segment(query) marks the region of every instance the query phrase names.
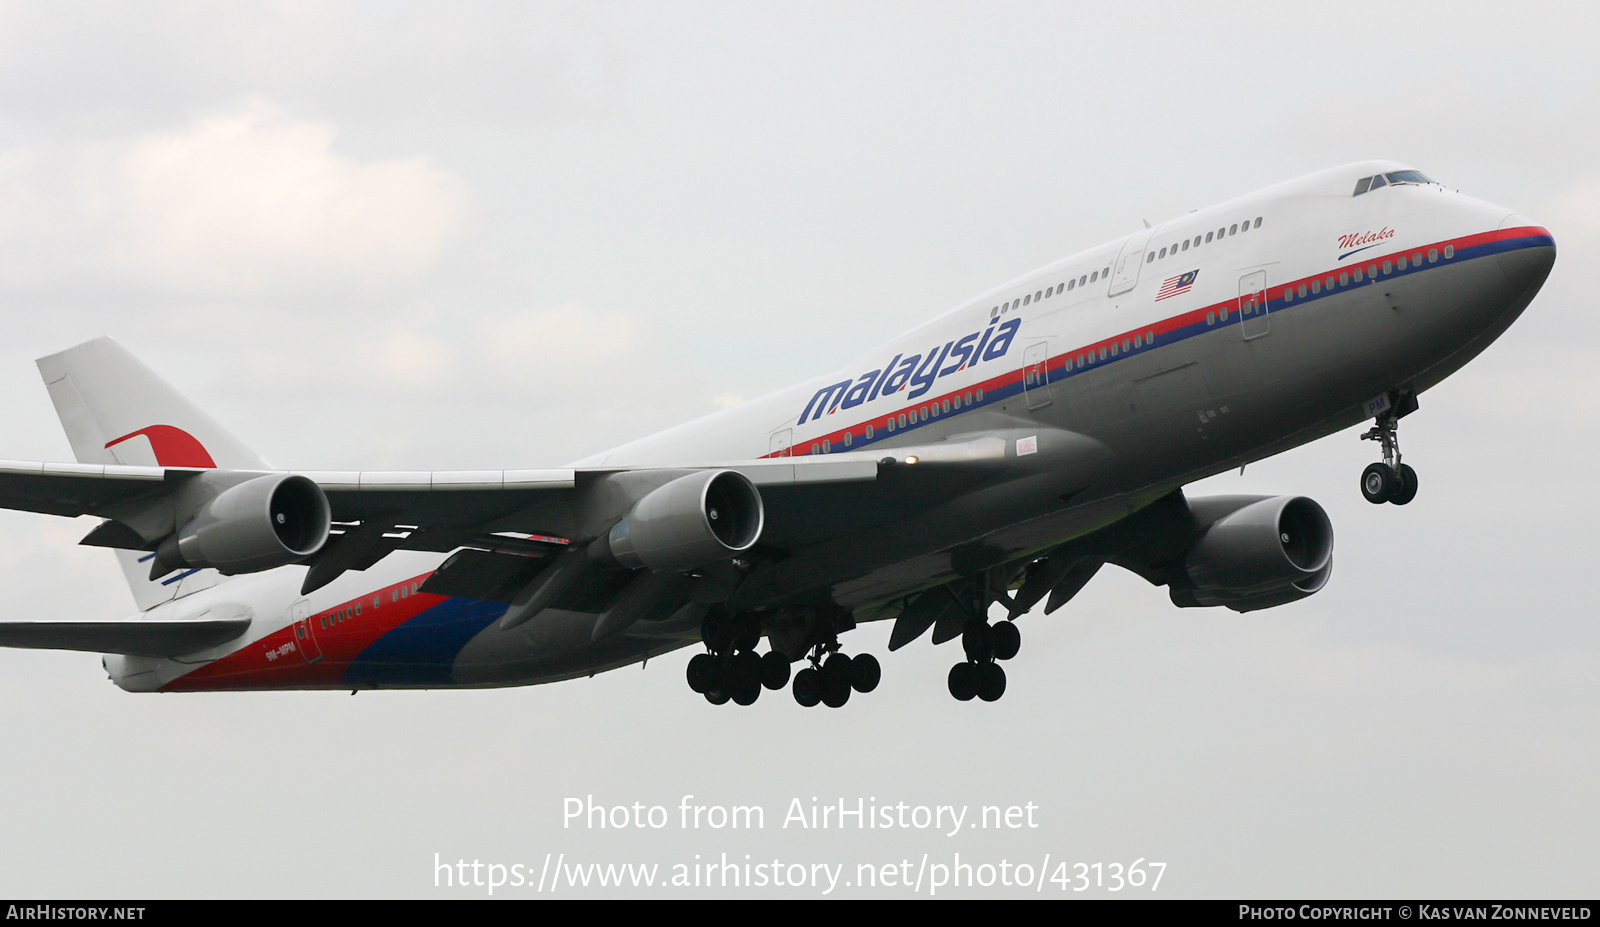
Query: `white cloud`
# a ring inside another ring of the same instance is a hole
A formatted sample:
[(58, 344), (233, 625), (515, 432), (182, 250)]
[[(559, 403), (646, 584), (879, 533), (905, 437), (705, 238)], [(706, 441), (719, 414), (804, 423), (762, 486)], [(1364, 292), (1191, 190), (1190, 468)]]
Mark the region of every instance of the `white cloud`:
[(365, 381), (389, 388), (418, 390), (440, 386), (450, 378), (453, 365), (452, 351), (446, 343), (411, 330), (402, 329), (391, 332), (379, 340), (362, 344), (357, 350), (356, 374)]
[(480, 325), (478, 333), (482, 351), (504, 372), (528, 371), (535, 376), (547, 372), (570, 373), (581, 368), (629, 360), (644, 339), (644, 330), (638, 319), (628, 313), (596, 312), (572, 304), (548, 310), (528, 310), (489, 318)]
[(171, 287), (200, 292), (239, 292), (311, 281), (347, 281), (374, 286), (414, 280), (428, 272), (463, 225), (468, 197), (459, 177), (420, 158), (361, 162), (332, 151), (336, 128), (328, 123), (299, 119), (263, 99), (254, 99), (231, 111), (201, 119), (178, 131), (147, 134), (131, 144), (102, 169), (95, 187), (98, 209), (110, 235), (107, 253), (113, 265)]
[(1556, 233), (1558, 244), (1562, 243), (1566, 233), (1575, 233), (1589, 239), (1600, 238), (1600, 174), (1589, 174), (1578, 179), (1564, 188), (1554, 199), (1552, 205), (1552, 232)]

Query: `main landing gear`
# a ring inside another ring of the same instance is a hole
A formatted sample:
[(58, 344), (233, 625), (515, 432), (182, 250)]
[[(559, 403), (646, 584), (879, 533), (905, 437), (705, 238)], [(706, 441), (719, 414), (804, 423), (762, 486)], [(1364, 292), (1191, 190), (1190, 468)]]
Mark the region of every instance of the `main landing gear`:
[(1374, 440), (1380, 442), (1383, 460), (1369, 465), (1361, 476), (1361, 490), (1366, 500), (1374, 504), (1391, 503), (1404, 506), (1414, 499), (1418, 488), (1418, 479), (1415, 470), (1401, 461), (1398, 439), (1398, 419), (1418, 408), (1415, 396), (1408, 394), (1392, 394), (1379, 400), (1386, 408), (1377, 415), (1374, 426), (1361, 436), (1361, 440)]
[(796, 673), (793, 682), (793, 696), (802, 707), (815, 707), (819, 702), (831, 708), (839, 708), (848, 702), (852, 691), (864, 694), (873, 691), (881, 680), (881, 667), (876, 658), (869, 653), (852, 657), (839, 651), (837, 641), (815, 646), (806, 658), (810, 665)]
[(961, 701), (969, 701), (975, 697), (990, 702), (998, 700), (1006, 690), (1006, 674), (997, 661), (1008, 660), (1016, 655), (1020, 646), (1020, 632), (1014, 622), (1006, 620), (991, 625), (985, 619), (975, 618), (969, 620), (962, 634), (962, 642), (967, 660), (953, 666), (948, 676), (948, 687), (952, 696)]
[[(689, 687), (715, 705), (731, 701), (742, 706), (755, 703), (764, 689), (777, 691), (790, 683), (790, 658), (777, 649), (759, 655), (754, 651), (761, 638), (760, 617), (754, 614), (732, 616), (713, 610), (702, 622), (702, 638), (708, 649), (690, 659), (686, 674)], [(865, 694), (874, 690), (881, 680), (881, 668), (876, 658), (868, 653), (852, 657), (841, 652), (836, 634), (830, 633), (827, 638), (811, 647), (806, 657), (810, 665), (793, 674), (793, 693), (797, 703), (808, 708), (820, 703), (835, 708), (844, 706), (853, 691)]]
[(692, 690), (703, 695), (710, 703), (720, 705), (731, 700), (740, 705), (751, 705), (757, 700), (763, 688), (774, 690), (782, 688), (789, 682), (789, 660), (776, 650), (758, 656), (754, 648), (759, 644), (761, 631), (758, 617), (752, 614), (735, 618), (714, 610), (702, 621), (702, 637), (709, 650), (690, 659), (687, 669), (687, 681)]

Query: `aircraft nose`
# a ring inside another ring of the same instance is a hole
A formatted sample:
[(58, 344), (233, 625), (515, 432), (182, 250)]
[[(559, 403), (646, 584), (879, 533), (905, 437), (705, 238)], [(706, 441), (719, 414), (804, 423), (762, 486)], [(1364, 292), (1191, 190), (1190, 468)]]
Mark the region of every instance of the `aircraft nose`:
[(1556, 250), (1554, 239), (1547, 230), (1521, 215), (1512, 213), (1499, 224), (1502, 230), (1519, 229), (1525, 234), (1507, 242), (1516, 246), (1500, 252), (1497, 259), (1502, 271), (1515, 290), (1519, 292), (1540, 287), (1553, 266)]

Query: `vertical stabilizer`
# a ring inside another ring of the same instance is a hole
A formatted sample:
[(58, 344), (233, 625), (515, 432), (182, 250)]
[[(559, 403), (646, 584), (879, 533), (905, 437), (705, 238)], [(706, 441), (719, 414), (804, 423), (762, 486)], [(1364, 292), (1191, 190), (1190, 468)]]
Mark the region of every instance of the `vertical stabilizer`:
[[(238, 469), (271, 469), (267, 463), (118, 343), (103, 336), (36, 361), (77, 460), (82, 463)], [(116, 551), (138, 607), (144, 611), (166, 601), (214, 585), (224, 579), (213, 570), (190, 571), (149, 581), (149, 555), (138, 551)]]
[(36, 361), (78, 461), (83, 463), (245, 469), (270, 469), (267, 463), (118, 343), (103, 336)]

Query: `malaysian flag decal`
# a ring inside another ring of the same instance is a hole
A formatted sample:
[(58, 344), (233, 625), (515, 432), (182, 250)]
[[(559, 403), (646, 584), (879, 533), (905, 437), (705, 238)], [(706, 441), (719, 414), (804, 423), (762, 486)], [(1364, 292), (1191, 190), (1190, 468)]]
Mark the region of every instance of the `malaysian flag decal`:
[(1163, 282), (1156, 297), (1156, 301), (1187, 293), (1194, 283), (1198, 275), (1198, 270), (1196, 269), (1168, 279)]

